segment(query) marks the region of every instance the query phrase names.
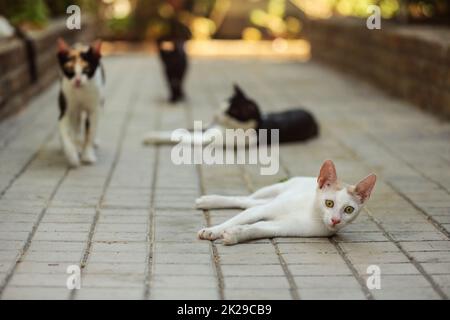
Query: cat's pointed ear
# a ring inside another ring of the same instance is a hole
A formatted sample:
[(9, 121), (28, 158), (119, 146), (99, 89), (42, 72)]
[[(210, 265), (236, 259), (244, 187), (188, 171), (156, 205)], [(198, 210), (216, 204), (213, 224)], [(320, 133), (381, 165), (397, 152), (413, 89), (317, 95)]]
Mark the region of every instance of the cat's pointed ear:
[(335, 167), (334, 163), (330, 160), (326, 160), (323, 164), (320, 170), (320, 172), (317, 181), (319, 188), (321, 189), (325, 186), (330, 186), (335, 183), (337, 182), (337, 176)]
[(357, 197), (362, 201), (360, 202), (364, 202), (369, 198), (372, 191), (375, 185), (377, 179), (375, 174), (371, 174), (365, 178), (358, 183), (355, 188), (354, 192)]
[(92, 43), (91, 47), (93, 52), (96, 56), (101, 57), (102, 40), (96, 40)]
[(57, 43), (58, 49), (58, 53), (66, 53), (68, 52), (70, 48), (68, 44), (67, 44), (63, 38), (58, 38)]
[(234, 84), (234, 91), (236, 96), (246, 97), (245, 96), (245, 95), (243, 91), (238, 84)]

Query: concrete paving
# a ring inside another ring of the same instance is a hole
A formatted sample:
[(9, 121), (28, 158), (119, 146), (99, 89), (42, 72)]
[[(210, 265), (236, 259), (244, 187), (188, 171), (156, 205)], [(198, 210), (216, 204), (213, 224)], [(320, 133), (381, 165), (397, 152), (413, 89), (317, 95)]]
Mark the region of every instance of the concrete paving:
[[(23, 113), (0, 124), (0, 298), (5, 299), (395, 299), (448, 299), (450, 292), (450, 125), (400, 100), (392, 98), (360, 81), (314, 63), (263, 59), (193, 59), (187, 83), (188, 102), (177, 107), (168, 106), (164, 101), (166, 91), (157, 58), (145, 55), (126, 55), (105, 58), (107, 77), (107, 102), (101, 120), (99, 160), (96, 165), (69, 169), (61, 152), (56, 129), (58, 88), (57, 83), (37, 97)], [(206, 193), (246, 194), (262, 186), (296, 175), (316, 176), (323, 159), (335, 160), (339, 175), (346, 181), (355, 182), (371, 172), (378, 173), (379, 180), (367, 208), (353, 224), (333, 238), (285, 239), (261, 240), (229, 247), (196, 239), (196, 231), (205, 225), (216, 224), (238, 212), (234, 210), (195, 211), (194, 198)], [(260, 103), (265, 112), (301, 105), (315, 113), (321, 125), (321, 137), (309, 143), (281, 146), (281, 168), (276, 176), (261, 176), (257, 165), (174, 165), (170, 160), (171, 147), (167, 146), (142, 147), (140, 138), (149, 129), (173, 129), (192, 125), (194, 119), (207, 121), (223, 100), (231, 94), (231, 84), (236, 81)], [(81, 289), (69, 291), (66, 287), (68, 265), (81, 266)], [(381, 272), (381, 289), (370, 289), (366, 283), (369, 265), (377, 265)]]

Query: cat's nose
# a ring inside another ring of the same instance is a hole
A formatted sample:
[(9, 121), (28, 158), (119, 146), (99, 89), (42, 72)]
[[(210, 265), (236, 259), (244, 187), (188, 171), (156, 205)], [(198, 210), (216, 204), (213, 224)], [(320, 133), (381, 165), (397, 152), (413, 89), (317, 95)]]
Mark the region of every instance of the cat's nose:
[(332, 221), (333, 226), (340, 223), (342, 221), (340, 219), (336, 218), (331, 218), (331, 223)]

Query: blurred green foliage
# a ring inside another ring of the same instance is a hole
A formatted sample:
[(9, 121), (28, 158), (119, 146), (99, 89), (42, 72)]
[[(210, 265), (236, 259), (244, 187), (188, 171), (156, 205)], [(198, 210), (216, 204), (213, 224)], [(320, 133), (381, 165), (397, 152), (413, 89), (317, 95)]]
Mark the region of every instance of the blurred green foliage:
[(15, 1), (7, 0), (0, 0), (0, 11), (4, 15), (15, 25), (19, 25), (26, 24), (35, 27), (43, 27), (47, 22), (49, 15), (49, 11), (47, 6), (44, 0), (19, 0)]
[(52, 18), (64, 15), (68, 6), (75, 4), (90, 12), (94, 12), (97, 7), (97, 1), (87, 0), (0, 0), (0, 13), (10, 20), (12, 24), (17, 25), (24, 26), (28, 28), (41, 28), (45, 26), (50, 18)]

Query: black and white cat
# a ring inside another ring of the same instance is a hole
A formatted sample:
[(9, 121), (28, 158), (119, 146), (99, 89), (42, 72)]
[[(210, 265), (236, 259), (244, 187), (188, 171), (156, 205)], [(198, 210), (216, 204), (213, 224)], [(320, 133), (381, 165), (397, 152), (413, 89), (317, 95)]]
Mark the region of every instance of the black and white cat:
[(179, 102), (185, 98), (183, 87), (183, 82), (186, 72), (188, 64), (187, 57), (184, 47), (186, 43), (182, 40), (168, 41), (170, 40), (159, 40), (157, 43), (161, 60), (163, 64), (166, 79), (170, 92), (169, 102), (174, 103)]
[(60, 110), (59, 123), (59, 131), (63, 150), (68, 162), (71, 167), (78, 167), (81, 163), (92, 164), (97, 161), (95, 150), (96, 139), (100, 109), (103, 104), (103, 90), (105, 82), (105, 76), (103, 67), (101, 63), (101, 41), (97, 41), (89, 46), (78, 44), (71, 47), (62, 39), (58, 39), (58, 53), (57, 55), (61, 70), (61, 87), (59, 97), (59, 106)]
[[(217, 114), (215, 118), (215, 122), (227, 128), (231, 128), (235, 129), (242, 128), (253, 128), (257, 130), (264, 129), (270, 130), (275, 129), (279, 129), (279, 142), (283, 143), (300, 141), (304, 141), (318, 136), (319, 132), (319, 127), (313, 115), (309, 112), (303, 109), (297, 108), (282, 112), (262, 114), (258, 105), (255, 101), (248, 97), (238, 85), (234, 85), (234, 93), (225, 106), (225, 111)], [(270, 135), (268, 135), (268, 143), (270, 143)]]
[[(279, 129), (279, 143), (283, 143), (305, 141), (316, 137), (319, 133), (319, 127), (313, 115), (309, 112), (303, 109), (297, 108), (282, 112), (274, 113), (262, 114), (257, 103), (248, 97), (239, 86), (235, 85), (233, 96), (227, 100), (222, 108), (216, 113), (212, 122), (205, 131), (200, 133), (192, 132), (188, 136), (181, 138), (188, 143), (198, 144), (203, 145), (211, 143), (211, 138), (219, 132), (223, 132), (227, 129), (244, 129), (242, 130), (255, 129), (256, 133), (261, 129), (267, 129), (268, 132), (273, 129)], [(172, 139), (172, 132), (168, 131), (153, 131), (147, 133), (143, 140), (143, 144), (176, 144), (181, 141)], [(260, 135), (256, 134), (254, 139), (244, 140), (249, 144), (251, 140), (259, 143), (258, 139)], [(267, 134), (267, 143), (270, 144), (271, 134)], [(223, 140), (225, 144), (227, 140)]]
[(170, 92), (170, 96), (169, 101), (173, 103), (183, 100), (185, 96), (183, 88), (183, 83), (188, 67), (188, 58), (185, 49), (185, 43), (191, 36), (189, 29), (177, 20), (174, 18), (169, 21), (168, 26), (170, 31), (165, 35), (161, 37), (157, 40), (157, 44), (160, 58), (162, 62), (166, 79)]

